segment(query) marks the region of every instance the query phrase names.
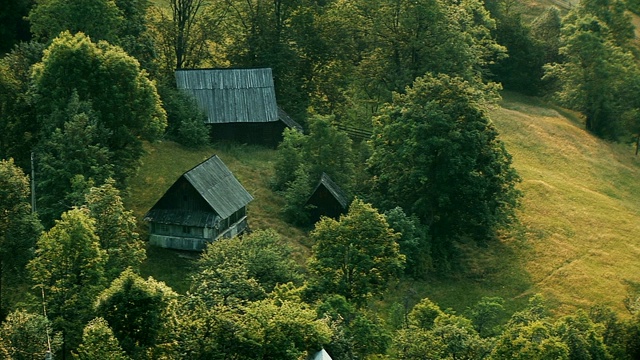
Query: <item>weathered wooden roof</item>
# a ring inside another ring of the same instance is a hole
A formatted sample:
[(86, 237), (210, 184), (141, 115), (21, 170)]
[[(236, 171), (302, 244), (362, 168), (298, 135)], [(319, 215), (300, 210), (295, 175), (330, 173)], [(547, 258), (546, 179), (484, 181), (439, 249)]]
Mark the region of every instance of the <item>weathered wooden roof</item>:
[(223, 218), (227, 218), (253, 200), (253, 198), (240, 183), (216, 154), (185, 173), (183, 176), (191, 183), (198, 192), (216, 212)]
[(323, 172), (321, 176), (320, 180), (312, 193), (312, 197), (319, 187), (324, 186), (338, 202), (342, 207), (346, 209), (348, 205), (348, 200), (347, 196), (344, 192), (327, 174)]
[(190, 94), (194, 97), (198, 105), (204, 110), (208, 117), (208, 123), (265, 122), (279, 121), (272, 71), (269, 67), (259, 69), (201, 69), (177, 70), (175, 74), (178, 89)]

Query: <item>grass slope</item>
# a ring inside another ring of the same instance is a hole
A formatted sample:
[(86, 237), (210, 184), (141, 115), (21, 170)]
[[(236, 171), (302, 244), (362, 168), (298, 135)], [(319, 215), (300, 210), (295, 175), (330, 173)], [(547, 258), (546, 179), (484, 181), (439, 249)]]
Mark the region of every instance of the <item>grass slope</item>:
[(501, 108), (493, 112), (492, 117), (513, 157), (514, 165), (523, 179), (521, 187), (525, 194), (522, 211), (520, 215), (529, 249), (523, 253), (524, 267), (531, 278), (532, 286), (528, 292), (541, 292), (558, 305), (557, 311), (562, 314), (576, 307), (585, 307), (598, 303), (606, 304), (624, 313), (623, 301), (631, 284), (640, 282), (640, 240), (637, 235), (640, 228), (640, 158), (634, 156), (633, 148), (624, 145), (608, 143), (592, 136), (583, 129), (576, 115), (569, 112), (544, 106), (531, 99), (506, 95)]
[[(386, 298), (375, 305), (383, 312), (394, 304), (412, 304), (424, 297), (429, 297), (443, 307), (463, 311), (484, 296), (500, 296), (506, 299), (508, 311), (521, 308), (532, 294), (540, 292), (546, 296), (558, 314), (600, 303), (609, 305), (621, 313), (625, 312), (623, 302), (632, 286), (640, 282), (640, 206), (640, 159), (634, 156), (632, 147), (604, 142), (584, 131), (576, 114), (546, 105), (535, 99), (506, 94), (501, 106), (491, 111), (491, 116), (513, 158), (514, 164), (523, 179), (521, 187), (525, 195), (520, 213), (521, 225), (510, 234), (505, 234), (502, 241), (485, 248), (464, 244), (461, 248), (466, 258), (454, 276), (446, 278), (435, 278), (420, 282), (403, 282), (394, 286)], [(171, 141), (148, 145), (140, 173), (132, 181), (127, 203), (139, 219), (182, 173), (214, 154), (218, 154), (255, 199), (248, 207), (250, 228), (274, 228), (295, 250), (295, 255), (301, 263), (308, 255), (309, 244), (303, 231), (287, 225), (279, 215), (283, 200), (271, 191), (268, 185), (273, 172), (274, 150), (248, 146), (216, 146), (197, 151), (186, 150)], [(149, 247), (148, 258), (142, 273), (164, 281), (181, 293), (187, 290), (188, 274), (196, 255)]]

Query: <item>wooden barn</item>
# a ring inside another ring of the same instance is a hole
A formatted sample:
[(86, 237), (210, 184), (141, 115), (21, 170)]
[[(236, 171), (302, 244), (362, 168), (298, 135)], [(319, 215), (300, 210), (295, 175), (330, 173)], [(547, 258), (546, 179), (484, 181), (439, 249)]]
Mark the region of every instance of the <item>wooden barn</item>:
[(176, 75), (177, 88), (191, 95), (207, 115), (207, 122), (211, 127), (211, 135), (214, 140), (231, 140), (245, 143), (260, 144), (275, 147), (282, 139), (282, 133), (286, 127), (302, 131), (302, 127), (292, 119), (277, 105), (271, 68), (261, 68), (259, 69), (199, 69), (177, 70)]
[(340, 215), (346, 213), (348, 206), (348, 197), (344, 192), (327, 174), (323, 172), (317, 185), (305, 205), (310, 205), (310, 220), (314, 223), (318, 221), (321, 216), (325, 216), (337, 219)]
[(150, 235), (149, 240), (151, 244), (162, 247), (185, 250), (203, 250), (208, 243), (223, 237), (230, 238), (247, 230), (246, 205), (253, 200), (252, 196), (248, 193), (218, 156), (214, 155), (185, 173), (175, 182), (147, 213), (143, 218), (150, 224)]

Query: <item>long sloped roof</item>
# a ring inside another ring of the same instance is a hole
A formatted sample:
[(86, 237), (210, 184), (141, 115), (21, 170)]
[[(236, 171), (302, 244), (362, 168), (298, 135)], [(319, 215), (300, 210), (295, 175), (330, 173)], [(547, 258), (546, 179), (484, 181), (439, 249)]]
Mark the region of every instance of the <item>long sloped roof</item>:
[(176, 80), (178, 89), (190, 94), (194, 97), (196, 102), (205, 112), (208, 118), (208, 123), (267, 122), (279, 121), (279, 119), (271, 68), (262, 68), (260, 69), (201, 69), (179, 70), (175, 72)]
[(198, 192), (216, 212), (223, 218), (227, 218), (235, 212), (248, 204), (253, 198), (240, 183), (217, 155), (215, 155), (188, 171), (183, 175), (194, 187)]

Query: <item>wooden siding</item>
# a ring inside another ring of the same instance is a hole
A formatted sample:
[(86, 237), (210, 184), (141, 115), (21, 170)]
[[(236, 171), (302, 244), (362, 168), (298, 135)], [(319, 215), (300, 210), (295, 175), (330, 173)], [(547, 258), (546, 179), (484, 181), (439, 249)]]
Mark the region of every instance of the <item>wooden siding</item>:
[(175, 72), (177, 88), (192, 95), (197, 103), (205, 112), (208, 118), (208, 123), (269, 122), (278, 121), (278, 110), (271, 68), (263, 69), (205, 69), (179, 70)]
[[(150, 234), (149, 241), (151, 245), (162, 247), (182, 250), (201, 251), (205, 249), (207, 244), (221, 238), (230, 238), (242, 233), (248, 229), (246, 216), (241, 218), (223, 231), (217, 232), (211, 232), (210, 229), (204, 229), (204, 237), (196, 236), (190, 236), (185, 234), (179, 235), (166, 234), (162, 232)], [(152, 230), (161, 225), (152, 223)], [(167, 232), (171, 233), (171, 229)]]

